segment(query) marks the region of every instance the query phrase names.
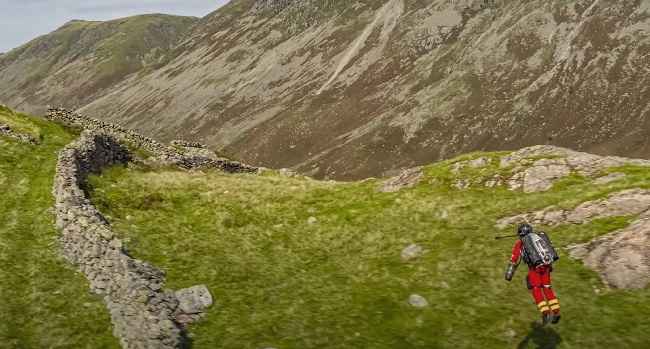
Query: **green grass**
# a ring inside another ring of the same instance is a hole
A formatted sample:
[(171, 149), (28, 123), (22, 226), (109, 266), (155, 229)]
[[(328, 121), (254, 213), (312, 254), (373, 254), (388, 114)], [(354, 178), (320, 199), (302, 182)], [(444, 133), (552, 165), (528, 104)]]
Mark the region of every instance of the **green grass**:
[[(564, 315), (561, 324), (543, 329), (530, 327), (539, 316), (524, 284), (524, 267), (509, 284), (502, 277), (513, 241), (495, 241), (492, 236), (511, 232), (493, 228), (497, 218), (554, 205), (565, 209), (627, 188), (650, 188), (650, 170), (631, 165), (605, 171), (626, 173), (626, 178), (604, 185), (593, 185), (589, 179), (574, 174), (558, 182), (549, 192), (523, 195), (500, 188), (490, 189), (478, 186), (460, 192), (451, 186), (459, 176), (479, 184), (498, 174), (507, 176), (511, 170), (498, 168), (499, 153), (474, 153), (426, 167), (424, 180), (418, 186), (396, 193), (378, 193), (378, 180), (356, 183), (337, 183), (282, 177), (271, 171), (262, 176), (224, 174), (216, 171), (188, 172), (139, 166), (117, 167), (91, 179), (94, 201), (124, 238), (131, 254), (166, 270), (169, 288), (177, 289), (203, 283), (211, 289), (216, 301), (204, 320), (190, 327), (194, 348), (448, 348), (649, 348), (650, 289), (627, 291), (605, 288), (597, 274), (567, 256), (565, 247), (624, 227), (636, 217), (617, 217), (595, 220), (587, 224), (546, 228), (563, 255), (553, 275)], [(58, 235), (53, 225), (51, 188), (57, 151), (76, 137), (73, 131), (0, 107), (0, 122), (41, 138), (42, 144), (35, 146), (0, 137), (0, 250), (0, 348), (117, 348), (106, 309), (99, 298), (90, 294), (86, 280), (58, 256)], [(482, 169), (466, 168), (455, 174), (451, 171), (452, 163), (481, 156), (493, 158), (492, 164)], [(407, 264), (399, 259), (402, 248), (416, 242), (427, 250), (424, 256)], [(406, 301), (413, 292), (422, 295), (431, 303), (426, 309), (413, 309)], [(319, 220), (314, 225), (307, 222), (312, 216)]]
[[(463, 191), (451, 189), (455, 176), (450, 169), (453, 159), (425, 168), (425, 180), (414, 188), (395, 193), (378, 193), (376, 181), (340, 184), (271, 175), (261, 176), (116, 167), (91, 180), (94, 202), (106, 213), (132, 254), (167, 271), (167, 286), (176, 289), (204, 283), (212, 290), (216, 303), (203, 321), (191, 327), (195, 348), (476, 348), (649, 348), (650, 322), (645, 318), (650, 312), (650, 290), (624, 291), (605, 288), (597, 274), (567, 256), (565, 247), (624, 227), (633, 217), (613, 217), (578, 226), (545, 227), (563, 254), (553, 275), (564, 314), (560, 325), (544, 329), (530, 327), (540, 317), (524, 284), (524, 267), (511, 284), (503, 280), (503, 272), (514, 241), (495, 241), (492, 236), (511, 232), (493, 228), (497, 218), (554, 205), (568, 208), (624, 188), (647, 187), (649, 172), (635, 167), (617, 169), (628, 173), (627, 179), (598, 187), (576, 174), (560, 181), (549, 192), (525, 195), (502, 189), (475, 188)], [(498, 169), (498, 161), (484, 169), (466, 169), (459, 174), (480, 182), (505, 169)], [(410, 243), (418, 243), (428, 251), (422, 258), (410, 263), (401, 262), (400, 251)], [(413, 292), (425, 297), (431, 306), (420, 310), (408, 306), (407, 299)], [(306, 223), (311, 215), (319, 220), (315, 225)]]
[(16, 132), (28, 134), (32, 136), (37, 139), (40, 139), (41, 137), (40, 129), (34, 124), (30, 122), (29, 117), (23, 114), (17, 113), (10, 109), (0, 104), (0, 124), (5, 124), (9, 126)]
[(0, 122), (6, 122), (17, 129), (41, 136), (43, 142), (38, 146), (23, 144), (6, 137), (0, 137), (0, 232), (0, 348), (119, 348), (118, 342), (112, 336), (109, 315), (100, 298), (90, 294), (88, 285), (84, 277), (73, 270), (58, 254), (58, 234), (55, 230), (52, 211), (53, 199), (51, 194), (57, 151), (72, 140), (74, 135), (58, 126), (2, 108), (0, 112)]

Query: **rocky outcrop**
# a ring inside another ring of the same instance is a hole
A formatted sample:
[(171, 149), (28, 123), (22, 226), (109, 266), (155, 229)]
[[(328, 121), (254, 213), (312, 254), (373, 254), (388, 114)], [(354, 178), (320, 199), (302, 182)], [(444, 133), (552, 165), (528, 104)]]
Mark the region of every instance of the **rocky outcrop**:
[(38, 142), (35, 138), (30, 135), (22, 133), (17, 132), (11, 129), (8, 125), (0, 123), (0, 135), (15, 139), (21, 142), (31, 144), (38, 144)]
[(191, 313), (186, 313), (187, 308), (179, 306), (185, 303), (178, 298), (188, 292), (164, 290), (165, 277), (162, 271), (147, 263), (131, 257), (124, 249), (122, 241), (116, 237), (107, 221), (88, 199), (86, 191), (86, 181), (88, 174), (100, 172), (104, 167), (129, 161), (131, 157), (128, 150), (113, 136), (102, 133), (85, 131), (77, 141), (64, 148), (59, 155), (53, 191), (56, 202), (56, 224), (61, 233), (62, 250), (64, 257), (78, 268), (89, 279), (91, 291), (102, 296), (110, 312), (115, 334), (124, 348), (182, 348), (185, 344), (183, 325), (199, 317), (202, 310), (212, 302), (211, 297), (206, 296), (203, 289), (200, 303), (192, 302)]
[(572, 210), (564, 210), (551, 207), (535, 212), (522, 214), (501, 219), (497, 223), (497, 228), (504, 228), (510, 225), (514, 225), (524, 222), (528, 222), (532, 224), (549, 225), (551, 226), (563, 224), (583, 224), (595, 219), (609, 217), (639, 215), (650, 210), (650, 190), (632, 189), (615, 193), (602, 200), (591, 201), (583, 203)]
[(600, 156), (553, 146), (541, 145), (522, 149), (502, 158), (500, 162), (500, 168), (512, 168), (513, 176), (507, 180), (507, 184), (512, 191), (520, 189), (527, 193), (545, 191), (550, 189), (553, 183), (574, 173), (584, 176), (593, 177), (608, 168), (627, 165), (650, 166), (650, 161), (646, 160), (609, 156)]
[(622, 288), (645, 288), (650, 282), (650, 221), (650, 190), (632, 189), (612, 194), (605, 199), (586, 202), (571, 210), (563, 210), (551, 207), (537, 212), (523, 214), (512, 217), (503, 218), (497, 222), (497, 228), (503, 228), (523, 222), (551, 226), (563, 224), (583, 224), (599, 218), (622, 216), (639, 216), (630, 226), (595, 239), (587, 243), (568, 247), (572, 257), (583, 260), (584, 264), (600, 274), (605, 283), (613, 287)]
[(452, 173), (459, 176), (453, 185), (459, 189), (464, 189), (474, 186), (494, 187), (504, 185), (511, 190), (520, 190), (526, 193), (542, 192), (551, 189), (554, 183), (572, 174), (576, 174), (587, 177), (596, 177), (595, 184), (602, 185), (624, 178), (624, 174), (614, 174), (598, 177), (601, 173), (609, 168), (628, 165), (645, 166), (650, 166), (650, 161), (611, 156), (601, 156), (548, 145), (537, 145), (516, 151), (502, 157), (499, 162), (499, 169), (503, 172), (486, 177), (481, 177), (469, 179), (462, 176), (463, 169), (468, 168), (480, 169), (491, 164), (491, 159), (483, 157), (456, 162), (452, 166)]
[(415, 168), (407, 169), (403, 171), (397, 176), (389, 179), (382, 183), (381, 187), (378, 189), (382, 192), (396, 192), (406, 188), (410, 188), (416, 186), (421, 180), (423, 176), (423, 172), (421, 167), (417, 167)]
[(123, 128), (117, 125), (108, 123), (81, 115), (62, 108), (50, 108), (46, 117), (50, 120), (70, 126), (103, 133), (111, 135), (120, 141), (145, 150), (150, 153), (158, 164), (176, 166), (187, 169), (213, 168), (232, 173), (256, 173), (260, 170), (256, 167), (246, 165), (239, 162), (221, 158), (201, 144), (178, 141), (174, 144), (182, 150), (162, 144), (151, 138), (142, 135), (134, 131)]
[(643, 289), (650, 283), (650, 218), (647, 212), (643, 217), (624, 229), (606, 235), (584, 244), (569, 246), (571, 257), (583, 260), (584, 264), (590, 268), (597, 271), (605, 282), (612, 287), (630, 289)]

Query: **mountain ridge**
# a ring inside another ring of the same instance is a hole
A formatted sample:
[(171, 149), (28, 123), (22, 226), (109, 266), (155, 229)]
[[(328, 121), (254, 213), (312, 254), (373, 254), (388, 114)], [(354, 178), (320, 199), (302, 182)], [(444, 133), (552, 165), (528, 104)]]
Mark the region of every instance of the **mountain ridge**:
[(646, 1), (615, 3), (596, 0), (514, 2), (473, 0), (420, 2), (415, 0), (365, 1), (269, 1), (235, 0), (198, 21), (168, 54), (160, 66), (130, 76), (79, 108), (83, 113), (130, 127), (163, 140), (182, 137), (203, 142), (250, 163), (276, 168), (289, 167), (320, 178), (354, 179), (375, 176), (477, 150), (509, 150), (535, 144), (553, 144), (606, 155), (650, 156), (650, 146), (646, 132), (650, 127), (650, 83), (647, 68), (650, 64), (650, 4)]
[(127, 17), (108, 21), (71, 20), (53, 32), (36, 38), (27, 43), (0, 56), (0, 79), (3, 83), (0, 90), (3, 102), (32, 113), (44, 114), (48, 105), (61, 101), (74, 106), (84, 105), (102, 93), (119, 83), (125, 76), (138, 72), (145, 71), (162, 60), (167, 50), (199, 19), (194, 17), (184, 17), (159, 14), (150, 14)]

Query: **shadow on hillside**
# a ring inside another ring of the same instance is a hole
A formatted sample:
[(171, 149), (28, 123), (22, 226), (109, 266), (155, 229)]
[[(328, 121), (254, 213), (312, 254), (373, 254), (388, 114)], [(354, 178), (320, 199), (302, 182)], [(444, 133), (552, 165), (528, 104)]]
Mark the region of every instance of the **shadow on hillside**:
[(529, 344), (533, 344), (532, 348), (541, 349), (554, 349), (558, 347), (562, 340), (558, 333), (551, 327), (547, 326), (543, 326), (538, 322), (532, 322), (531, 325), (531, 329), (525, 338), (521, 341), (517, 347), (519, 349), (523, 349), (530, 348)]

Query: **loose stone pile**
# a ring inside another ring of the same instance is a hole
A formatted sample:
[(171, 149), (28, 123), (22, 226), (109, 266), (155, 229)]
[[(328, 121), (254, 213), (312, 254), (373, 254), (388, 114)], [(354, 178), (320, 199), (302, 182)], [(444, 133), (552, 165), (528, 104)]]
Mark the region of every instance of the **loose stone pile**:
[(11, 129), (12, 128), (5, 124), (0, 124), (0, 135), (6, 136), (17, 140), (24, 143), (34, 144), (38, 144), (38, 142), (35, 138), (30, 135), (17, 132)]
[(61, 241), (65, 258), (79, 268), (89, 280), (92, 291), (102, 296), (110, 312), (115, 333), (124, 348), (182, 348), (186, 344), (183, 325), (199, 318), (204, 309), (212, 303), (212, 298), (204, 285), (174, 292), (163, 288), (165, 280), (163, 272), (147, 263), (130, 257), (125, 251), (121, 240), (114, 235), (109, 224), (88, 199), (85, 189), (87, 176), (91, 173), (96, 173), (106, 166), (129, 161), (131, 156), (126, 148), (113, 136), (99, 132), (84, 131), (79, 139), (62, 150), (59, 155), (53, 191), (56, 201), (56, 226), (62, 233)]
[(187, 169), (216, 168), (231, 173), (258, 173), (258, 168), (227, 159), (220, 158), (203, 144), (180, 141), (176, 141), (174, 145), (183, 148), (182, 152), (171, 146), (167, 146), (131, 130), (112, 124), (80, 115), (62, 108), (50, 108), (46, 117), (50, 120), (86, 130), (101, 132), (110, 135), (123, 142), (145, 150), (152, 154), (158, 164), (177, 166)]

